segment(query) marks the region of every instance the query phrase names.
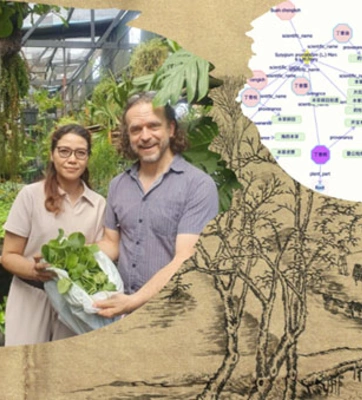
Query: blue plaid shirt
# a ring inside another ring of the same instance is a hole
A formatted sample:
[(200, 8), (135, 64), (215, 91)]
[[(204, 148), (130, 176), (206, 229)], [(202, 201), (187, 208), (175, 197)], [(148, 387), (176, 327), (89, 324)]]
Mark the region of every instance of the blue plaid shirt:
[(105, 222), (106, 228), (119, 231), (120, 237), (118, 267), (125, 286), (125, 293), (129, 294), (135, 292), (141, 287), (159, 270), (170, 262), (174, 256), (176, 239), (178, 234), (200, 234), (203, 229), (218, 213), (218, 197), (216, 185), (210, 176), (187, 162), (179, 155), (175, 155), (169, 168), (153, 185), (145, 194), (138, 178), (138, 163), (113, 179), (110, 184), (107, 202)]

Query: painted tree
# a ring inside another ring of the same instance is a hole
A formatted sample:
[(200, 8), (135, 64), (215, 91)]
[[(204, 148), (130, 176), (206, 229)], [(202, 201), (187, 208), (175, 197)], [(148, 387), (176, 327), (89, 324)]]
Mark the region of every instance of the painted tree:
[(198, 251), (193, 261), (193, 269), (212, 276), (215, 288), (223, 305), (226, 337), (226, 349), (224, 358), (218, 370), (208, 383), (198, 399), (202, 400), (218, 398), (232, 374), (239, 360), (239, 331), (249, 291), (253, 292), (255, 296), (265, 299), (262, 291), (251, 275), (258, 260), (256, 249), (255, 235), (259, 225), (264, 219), (266, 215), (263, 206), (282, 193), (281, 182), (276, 178), (268, 181), (259, 193), (255, 194), (250, 190), (257, 182), (256, 177), (251, 173), (245, 176), (242, 182), (244, 190), (239, 193), (239, 201), (243, 208), (242, 212), (233, 208), (216, 218), (209, 226), (198, 246)]
[(360, 203), (341, 200), (329, 197), (323, 197), (319, 206), (316, 211), (316, 216), (314, 224), (314, 228), (319, 234), (318, 240), (326, 249), (323, 260), (324, 263), (328, 269), (339, 269), (340, 265), (340, 258), (349, 253), (353, 253), (356, 249), (360, 249), (361, 243), (361, 233), (362, 209)]
[[(338, 263), (338, 242), (343, 239), (348, 244), (356, 244), (360, 218), (356, 213), (357, 209), (352, 204), (321, 197), (284, 174), (273, 162), (269, 162), (269, 157), (253, 133), (246, 135), (236, 129), (240, 116), (237, 109), (232, 109), (233, 115), (224, 118), (224, 125), (217, 119), (221, 134), (227, 139), (227, 122), (232, 122), (231, 131), (240, 137), (229, 140), (220, 140), (213, 145), (220, 151), (223, 143), (227, 146), (237, 145), (242, 147), (237, 151), (228, 148), (224, 153), (230, 156), (235, 165), (244, 166), (237, 172), (242, 189), (235, 195), (232, 208), (217, 217), (208, 227), (198, 245), (198, 251), (189, 268), (211, 276), (223, 306), (226, 338), (225, 354), (223, 361), (198, 398), (204, 400), (217, 399), (225, 388), (240, 359), (239, 348), (239, 330), (248, 300), (252, 295), (260, 304), (258, 337), (255, 364), (255, 380), (250, 391), (249, 400), (266, 400), (276, 383), (284, 380), (283, 400), (292, 400), (296, 398), (296, 385), (298, 378), (298, 342), (306, 327), (309, 289), (320, 284), (324, 269)], [(230, 96), (214, 96), (214, 108), (218, 107), (219, 103), (228, 104)], [(272, 332), (276, 320), (282, 326), (282, 332), (278, 337)], [(269, 175), (263, 167), (258, 174), (258, 165), (266, 162), (270, 164)], [(222, 113), (226, 113), (227, 107), (222, 107)], [(280, 298), (282, 306), (278, 306)], [(275, 339), (271, 341), (272, 334)]]

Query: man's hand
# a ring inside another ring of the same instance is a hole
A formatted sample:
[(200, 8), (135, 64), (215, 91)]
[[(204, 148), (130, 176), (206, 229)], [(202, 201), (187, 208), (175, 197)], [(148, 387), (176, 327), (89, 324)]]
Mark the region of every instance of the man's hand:
[(130, 295), (118, 293), (103, 301), (98, 301), (94, 303), (94, 307), (102, 309), (97, 314), (107, 317), (113, 317), (118, 315), (127, 314), (137, 309), (147, 302), (163, 288), (186, 260), (191, 257), (195, 250), (195, 245), (200, 235), (192, 234), (179, 234), (176, 239), (176, 246), (175, 255), (171, 262), (161, 269), (147, 282), (136, 292)]
[(128, 314), (135, 310), (137, 306), (134, 295), (128, 295), (120, 293), (116, 293), (118, 294), (113, 295), (108, 299), (98, 301), (94, 303), (94, 307), (102, 309), (97, 313), (104, 317), (110, 318), (124, 314)]

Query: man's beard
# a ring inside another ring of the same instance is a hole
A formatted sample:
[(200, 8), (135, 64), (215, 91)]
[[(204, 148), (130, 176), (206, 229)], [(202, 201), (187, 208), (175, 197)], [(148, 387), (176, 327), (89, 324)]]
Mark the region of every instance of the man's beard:
[(158, 143), (158, 151), (156, 151), (156, 153), (149, 155), (141, 155), (139, 151), (138, 147), (134, 148), (132, 147), (133, 152), (135, 152), (135, 153), (139, 159), (141, 161), (145, 163), (157, 163), (162, 157), (165, 153), (169, 147), (170, 142), (169, 138), (168, 138)]

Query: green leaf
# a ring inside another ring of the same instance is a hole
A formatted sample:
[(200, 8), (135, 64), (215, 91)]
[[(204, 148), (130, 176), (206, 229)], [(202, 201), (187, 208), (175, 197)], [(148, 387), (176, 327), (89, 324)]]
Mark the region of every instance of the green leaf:
[(185, 71), (186, 88), (187, 98), (187, 102), (190, 103), (196, 98), (197, 88), (198, 70), (193, 68), (187, 68)]
[(78, 255), (74, 253), (68, 253), (65, 259), (65, 265), (67, 269), (67, 270), (71, 270), (77, 267), (79, 259)]
[(42, 246), (41, 252), (44, 259), (49, 263), (53, 265), (57, 265), (58, 257), (58, 252), (52, 248), (48, 245), (43, 245), (45, 246)]
[(233, 191), (241, 188), (242, 185), (238, 181), (235, 173), (231, 169), (227, 169), (224, 165), (219, 165), (218, 169), (212, 176), (216, 184), (218, 189), (219, 201), (219, 211), (222, 212), (226, 211), (230, 208), (233, 194)]
[(59, 234), (57, 239), (52, 239), (46, 244), (42, 246), (42, 254), (46, 261), (59, 268), (67, 270), (69, 275), (69, 279), (64, 278), (59, 280), (57, 284), (59, 293), (63, 294), (68, 292), (71, 286), (72, 282), (75, 282), (89, 294), (93, 294), (102, 289), (102, 285), (109, 283), (108, 277), (100, 267), (94, 256), (95, 252), (99, 251), (98, 245), (85, 245), (85, 236), (80, 232), (71, 233), (68, 238), (64, 237), (64, 231), (59, 230)]
[(89, 251), (93, 254), (99, 252), (100, 250), (98, 245), (94, 244), (90, 245), (88, 245), (88, 247)]
[(77, 279), (79, 280), (75, 280), (74, 283), (80, 287), (81, 289), (85, 290), (85, 289), (81, 280)]
[(218, 168), (218, 161), (221, 160), (221, 156), (217, 153), (210, 151), (209, 147), (212, 141), (218, 135), (218, 128), (216, 123), (209, 117), (203, 117), (198, 120), (193, 122), (193, 123), (188, 134), (188, 139), (190, 144), (190, 148), (182, 154), (189, 162), (205, 171), (206, 173), (211, 174)]
[(169, 47), (171, 51), (172, 52), (174, 53), (179, 50), (182, 49), (180, 45), (176, 42), (172, 40), (167, 38), (166, 40), (167, 44)]
[(169, 99), (175, 105), (186, 88), (187, 98), (189, 103), (201, 99), (207, 95), (209, 88), (208, 84), (209, 80), (209, 63), (205, 60), (183, 49), (181, 49), (170, 55), (156, 74), (156, 81), (159, 88), (156, 106), (163, 106)]
[(2, 11), (0, 15), (0, 38), (5, 38), (11, 36), (11, 35), (13, 31), (13, 24), (11, 20), (12, 15), (15, 13), (15, 10), (11, 8), (7, 7), (0, 10), (2, 10)]
[(208, 94), (209, 88), (209, 77), (208, 73), (209, 69), (209, 63), (205, 60), (200, 58), (197, 60), (198, 80), (198, 94), (197, 101), (199, 101), (203, 99)]
[(190, 143), (190, 149), (182, 153), (185, 159), (194, 165), (203, 170), (211, 176), (217, 185), (219, 198), (219, 211), (223, 212), (229, 209), (232, 200), (233, 190), (241, 187), (234, 172), (226, 167), (226, 163), (219, 154), (209, 150), (209, 147), (214, 138), (218, 135), (218, 125), (209, 117), (204, 117), (193, 121), (190, 126), (188, 134), (188, 138)]
[(82, 276), (87, 267), (86, 265), (82, 264), (77, 264), (76, 267), (69, 272), (69, 275), (73, 282), (74, 281), (78, 279), (81, 279)]
[(103, 291), (116, 291), (116, 286), (113, 282), (109, 282), (105, 284), (102, 288)]
[(58, 236), (55, 240), (55, 241), (60, 242), (63, 237), (64, 237), (64, 233), (65, 233), (63, 229), (61, 227), (58, 231)]
[(96, 274), (95, 274), (93, 278), (95, 283), (98, 284), (104, 284), (107, 280), (107, 275), (102, 271), (101, 271)]
[(62, 278), (57, 281), (57, 288), (59, 293), (61, 294), (65, 294), (70, 290), (72, 283), (73, 282), (69, 279), (67, 278)]
[(49, 261), (49, 246), (46, 244), (44, 244), (41, 248), (41, 253), (44, 259), (48, 261), (49, 263), (48, 259)]
[(75, 248), (80, 248), (84, 246), (86, 241), (84, 234), (83, 234), (80, 232), (74, 232), (68, 236), (68, 244)]

